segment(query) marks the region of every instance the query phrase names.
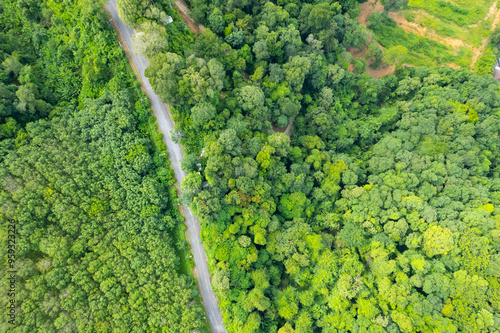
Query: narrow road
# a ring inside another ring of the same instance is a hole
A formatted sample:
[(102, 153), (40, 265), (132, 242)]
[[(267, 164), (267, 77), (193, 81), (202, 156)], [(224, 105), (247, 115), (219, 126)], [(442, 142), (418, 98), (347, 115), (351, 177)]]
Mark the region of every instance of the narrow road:
[[(174, 128), (174, 123), (169, 112), (169, 107), (162, 102), (159, 96), (154, 93), (147, 77), (143, 73), (150, 62), (140, 55), (134, 53), (131, 43), (131, 38), (134, 32), (122, 22), (118, 15), (117, 11), (116, 0), (110, 0), (107, 4), (108, 9), (112, 15), (114, 21), (127, 45), (133, 60), (140, 74), (144, 88), (145, 88), (149, 97), (157, 119), (167, 147), (178, 185), (187, 174), (181, 169), (180, 165), (183, 155), (180, 145), (173, 142), (170, 133)], [(223, 326), (222, 316), (212, 288), (204, 248), (202, 244), (201, 245), (199, 220), (192, 213), (189, 207), (184, 207), (186, 223), (187, 223), (191, 246), (198, 275), (198, 279), (204, 304), (213, 333), (225, 333), (226, 331)]]

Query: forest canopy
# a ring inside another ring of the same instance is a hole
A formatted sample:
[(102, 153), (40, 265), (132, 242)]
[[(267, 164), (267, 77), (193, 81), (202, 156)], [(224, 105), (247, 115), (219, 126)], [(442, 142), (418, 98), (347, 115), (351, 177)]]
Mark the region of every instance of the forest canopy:
[(201, 306), (192, 303), (193, 291), (186, 276), (178, 275), (179, 260), (171, 234), (175, 232), (178, 219), (168, 211), (168, 194), (162, 181), (162, 171), (156, 166), (149, 140), (135, 131), (136, 121), (130, 111), (129, 96), (125, 93), (114, 94), (106, 93), (76, 113), (66, 113), (50, 121), (42, 120), (27, 125), (24, 140), (5, 157), (1, 165), (2, 207), (4, 217), (15, 221), (17, 235), (16, 254), (18, 261), (15, 267), (22, 282), (18, 291), (21, 310), (17, 319), (22, 327), (33, 332), (72, 331), (127, 331), (134, 326), (138, 331), (159, 332), (163, 326), (169, 332), (190, 332), (189, 328), (204, 326), (200, 319), (203, 313)]
[[(183, 165), (189, 176), (184, 180), (182, 200), (190, 205), (203, 224), (202, 233), (213, 276), (212, 283), (219, 296), (226, 329), (230, 332), (491, 332), (499, 330), (500, 221), (499, 136), (500, 96), (496, 79), (446, 67), (398, 67), (394, 74), (375, 80), (365, 73), (367, 62), (353, 61), (347, 49), (368, 43), (365, 27), (357, 24), (358, 1), (280, 1), (273, 3), (191, 0), (199, 21), (207, 25), (190, 49), (181, 53), (161, 52), (150, 57), (151, 65), (145, 72), (157, 93), (172, 106), (179, 139), (189, 153)], [(196, 158), (203, 147), (203, 180), (197, 173)], [(286, 128), (294, 124), (290, 137)]]

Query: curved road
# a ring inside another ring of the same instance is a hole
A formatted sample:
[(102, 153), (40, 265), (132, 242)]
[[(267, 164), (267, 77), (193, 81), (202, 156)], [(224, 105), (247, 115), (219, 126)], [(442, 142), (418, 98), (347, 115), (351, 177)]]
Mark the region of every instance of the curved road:
[[(169, 107), (162, 102), (159, 96), (154, 93), (147, 77), (145, 77), (144, 72), (149, 63), (145, 58), (140, 55), (134, 53), (131, 44), (131, 38), (134, 32), (122, 22), (118, 15), (117, 11), (116, 0), (110, 0), (107, 4), (108, 9), (112, 15), (114, 21), (127, 45), (133, 60), (140, 74), (143, 84), (149, 97), (157, 119), (167, 147), (178, 185), (187, 174), (181, 169), (180, 165), (183, 155), (180, 145), (173, 142), (170, 133), (174, 127), (174, 123), (169, 112)], [(198, 275), (198, 279), (205, 307), (213, 333), (226, 333), (223, 324), (221, 313), (211, 285), (205, 252), (200, 237), (200, 227), (198, 218), (195, 217), (189, 207), (184, 206), (185, 218), (187, 223), (191, 246)]]

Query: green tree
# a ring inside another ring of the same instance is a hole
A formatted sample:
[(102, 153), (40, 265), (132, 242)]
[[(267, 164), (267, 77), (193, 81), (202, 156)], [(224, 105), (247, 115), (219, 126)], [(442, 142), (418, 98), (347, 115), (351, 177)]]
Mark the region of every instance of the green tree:
[(431, 225), (426, 230), (423, 235), (423, 240), (424, 250), (427, 256), (431, 257), (436, 255), (445, 254), (451, 250), (454, 246), (454, 242), (452, 233), (449, 229), (441, 227), (437, 225)]
[(139, 26), (136, 32), (132, 38), (132, 44), (135, 51), (142, 54), (146, 57), (150, 57), (159, 52), (166, 50), (168, 43), (168, 35), (165, 28), (153, 21), (143, 21)]
[(311, 67), (311, 62), (308, 57), (295, 56), (291, 57), (289, 61), (283, 65), (283, 68), (286, 80), (292, 88), (296, 91), (300, 91), (303, 85), (307, 74), (308, 74)]
[(138, 19), (142, 17), (146, 10), (151, 4), (148, 0), (117, 0), (117, 6), (119, 17), (130, 27), (134, 29)]
[(409, 2), (409, 0), (385, 0), (384, 4), (383, 2), (384, 7), (384, 11), (388, 12), (389, 11), (397, 11), (402, 8), (407, 6)]
[(397, 46), (393, 46), (385, 50), (384, 53), (383, 60), (388, 63), (396, 66), (397, 67), (401, 65), (404, 61), (407, 55), (408, 51), (404, 46), (398, 45)]
[(242, 88), (238, 97), (239, 101), (241, 105), (244, 110), (249, 111), (256, 108), (260, 108), (264, 106), (264, 98), (265, 98), (264, 94), (260, 88), (253, 86), (247, 85)]
[(202, 104), (198, 104), (191, 108), (191, 117), (193, 121), (193, 125), (197, 127), (204, 127), (208, 125), (206, 124), (216, 116), (216, 112), (215, 108), (212, 104), (208, 103), (200, 103)]
[(366, 53), (366, 57), (370, 60), (370, 67), (373, 68), (379, 68), (383, 58), (383, 53), (379, 46), (375, 43), (371, 43), (368, 47), (368, 49)]

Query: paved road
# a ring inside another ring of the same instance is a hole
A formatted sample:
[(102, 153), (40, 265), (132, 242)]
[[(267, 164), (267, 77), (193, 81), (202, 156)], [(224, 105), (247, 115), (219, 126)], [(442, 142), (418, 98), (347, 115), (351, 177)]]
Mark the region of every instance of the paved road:
[[(180, 165), (183, 155), (180, 145), (173, 142), (170, 133), (174, 127), (174, 123), (169, 112), (169, 107), (162, 102), (159, 96), (154, 93), (147, 77), (144, 76), (144, 72), (149, 63), (145, 58), (133, 52), (131, 40), (134, 31), (122, 22), (117, 13), (116, 0), (111, 0), (106, 4), (117, 26), (127, 45), (134, 62), (141, 76), (145, 88), (149, 97), (161, 130), (164, 136), (164, 140), (167, 147), (178, 184), (187, 174), (181, 169)], [(193, 255), (198, 274), (198, 278), (205, 307), (213, 333), (225, 333), (221, 313), (211, 285), (210, 278), (203, 245), (201, 245), (199, 220), (192, 213), (189, 207), (185, 206), (185, 218), (187, 223)]]

